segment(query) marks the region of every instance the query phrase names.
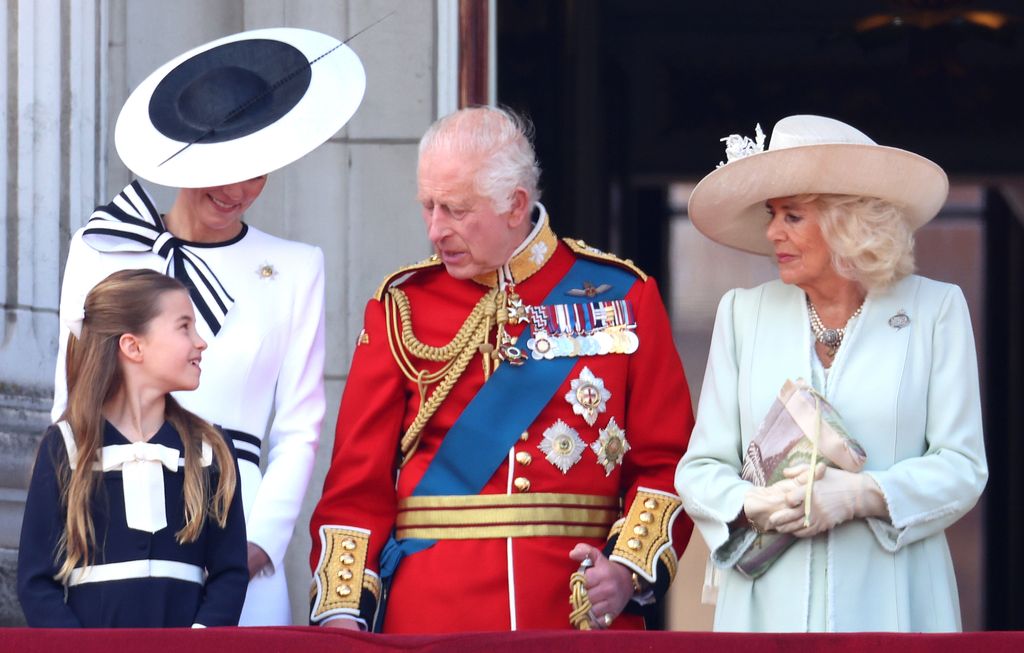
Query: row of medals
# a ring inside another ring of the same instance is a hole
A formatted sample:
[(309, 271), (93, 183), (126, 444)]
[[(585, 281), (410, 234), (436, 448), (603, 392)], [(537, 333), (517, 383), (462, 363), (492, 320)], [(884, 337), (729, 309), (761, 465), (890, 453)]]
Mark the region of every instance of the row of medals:
[[(555, 307), (533, 306), (524, 306), (514, 293), (510, 298), (509, 312), (510, 320), (515, 323), (530, 320), (533, 337), (528, 340), (527, 346), (535, 360), (596, 355), (619, 354), (632, 354), (639, 348), (639, 339), (634, 330), (636, 326), (627, 316), (632, 313), (626, 300), (574, 305), (593, 316), (600, 312), (602, 326), (595, 326), (596, 318), (590, 322), (590, 329), (577, 312), (568, 309), (569, 305)], [(559, 314), (558, 308), (563, 308), (561, 319), (551, 317)], [(520, 364), (525, 358), (525, 353), (520, 353)]]
[(561, 335), (552, 335), (543, 331), (534, 331), (534, 337), (527, 342), (534, 359), (596, 355), (619, 354), (631, 354), (638, 350), (639, 339), (632, 329), (627, 327), (613, 327), (587, 334), (572, 333)]

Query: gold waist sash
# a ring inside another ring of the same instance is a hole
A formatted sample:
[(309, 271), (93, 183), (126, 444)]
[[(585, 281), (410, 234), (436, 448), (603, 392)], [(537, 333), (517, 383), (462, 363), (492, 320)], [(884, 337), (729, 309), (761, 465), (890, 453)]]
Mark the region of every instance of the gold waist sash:
[(553, 536), (592, 538), (605, 538), (608, 534), (609, 528), (621, 514), (619, 497), (556, 493), (534, 493), (510, 495), (430, 496), (407, 497), (399, 501), (396, 523), (396, 538), (449, 539), (474, 539)]

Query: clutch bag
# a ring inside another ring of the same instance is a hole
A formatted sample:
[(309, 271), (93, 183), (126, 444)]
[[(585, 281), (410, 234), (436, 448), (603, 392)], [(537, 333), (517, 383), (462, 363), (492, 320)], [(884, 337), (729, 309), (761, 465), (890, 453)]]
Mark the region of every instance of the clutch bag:
[[(803, 379), (786, 381), (747, 448), (740, 477), (758, 486), (767, 486), (785, 478), (783, 472), (787, 468), (803, 463), (813, 466), (818, 462), (854, 473), (861, 471), (866, 461), (866, 454), (860, 444), (849, 435), (838, 412)], [(735, 564), (736, 570), (750, 578), (758, 578), (797, 540), (794, 535), (769, 532), (759, 534)], [(741, 528), (735, 535), (745, 535)]]

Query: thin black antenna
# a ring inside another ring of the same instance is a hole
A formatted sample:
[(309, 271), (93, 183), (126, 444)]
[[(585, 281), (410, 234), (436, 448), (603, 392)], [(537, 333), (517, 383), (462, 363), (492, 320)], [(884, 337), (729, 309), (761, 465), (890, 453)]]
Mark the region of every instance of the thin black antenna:
[(281, 78), (261, 93), (228, 112), (219, 122), (191, 141), (160, 163), (158, 167), (163, 165), (180, 154), (193, 145), (207, 138), (220, 127), (235, 117), (243, 113), (254, 104), (311, 67), (315, 63), (332, 53), (340, 47), (347, 44), (357, 37), (380, 23), (395, 14), (396, 10), (385, 15), (312, 60)]

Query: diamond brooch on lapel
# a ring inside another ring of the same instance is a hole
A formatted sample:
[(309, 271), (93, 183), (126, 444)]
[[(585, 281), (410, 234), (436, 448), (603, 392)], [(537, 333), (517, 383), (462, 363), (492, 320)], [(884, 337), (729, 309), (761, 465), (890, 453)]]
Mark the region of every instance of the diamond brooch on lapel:
[(904, 310), (900, 309), (897, 313), (890, 317), (888, 321), (889, 326), (897, 330), (897, 331), (909, 325), (911, 320)]

